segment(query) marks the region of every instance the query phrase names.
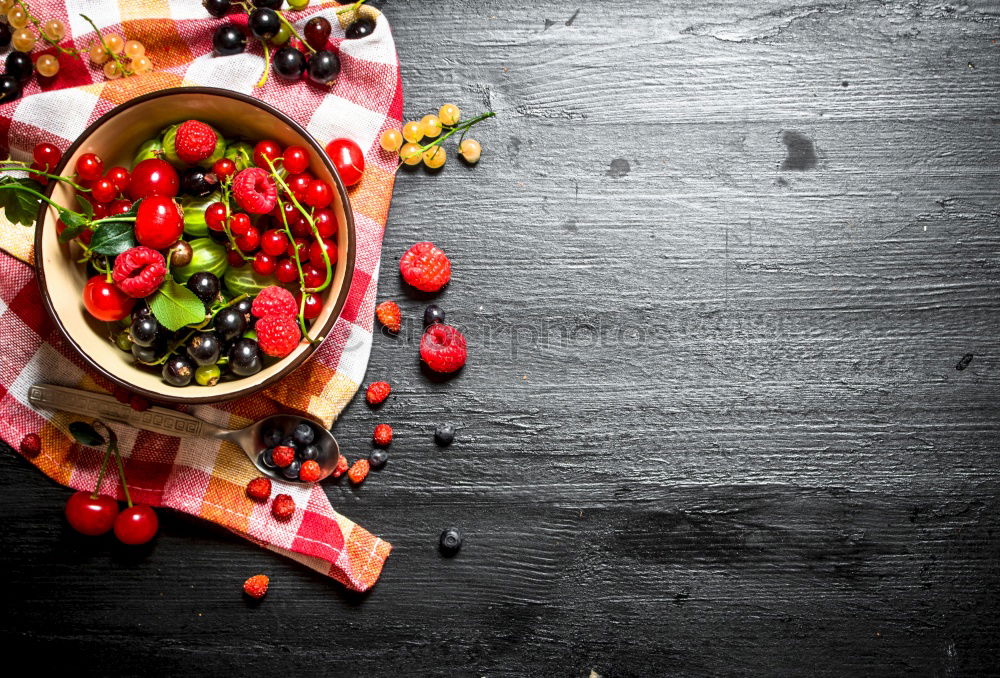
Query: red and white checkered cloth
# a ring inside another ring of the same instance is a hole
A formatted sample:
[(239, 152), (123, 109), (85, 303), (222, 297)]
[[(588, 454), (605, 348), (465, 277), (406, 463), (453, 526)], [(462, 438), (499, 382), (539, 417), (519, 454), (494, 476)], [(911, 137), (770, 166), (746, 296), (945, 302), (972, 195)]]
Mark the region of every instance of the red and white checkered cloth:
[[(395, 162), (377, 145), (382, 129), (401, 124), (403, 94), (396, 52), (388, 23), (377, 11), (363, 6), (360, 11), (378, 19), (374, 33), (362, 39), (344, 40), (343, 29), (354, 19), (353, 12), (337, 15), (337, 3), (313, 3), (305, 10), (286, 13), (300, 31), (309, 17), (324, 14), (335, 28), (330, 41), (338, 48), (343, 69), (332, 91), (270, 77), (266, 87), (254, 89), (264, 65), (260, 44), (252, 40), (244, 55), (213, 57), (211, 43), (215, 28), (227, 19), (245, 24), (245, 15), (211, 19), (198, 0), (31, 0), (30, 7), (34, 16), (62, 18), (68, 28), (64, 46), (87, 49), (97, 37), (79, 15), (88, 14), (106, 35), (110, 31), (144, 43), (155, 72), (111, 81), (87, 61), (61, 55), (61, 72), (48, 83), (33, 79), (20, 100), (0, 105), (0, 153), (8, 149), (15, 159), (28, 159), (35, 144), (47, 140), (65, 149), (90, 123), (119, 104), (146, 92), (177, 86), (216, 86), (254, 95), (296, 119), (322, 143), (340, 135), (354, 139), (366, 152), (366, 174), (350, 193), (357, 230), (357, 260), (347, 303), (326, 341), (307, 362), (280, 383), (255, 396), (223, 404), (190, 408), (193, 414), (220, 426), (238, 428), (274, 412), (308, 412), (330, 425), (356, 391), (364, 375), (372, 343), (373, 319), (382, 238), (394, 181)], [(285, 523), (273, 519), (269, 506), (248, 500), (244, 487), (258, 473), (245, 455), (230, 443), (174, 438), (117, 427), (132, 500), (172, 508), (216, 522), (256, 543), (301, 562), (359, 591), (368, 590), (376, 581), (392, 546), (336, 512), (321, 487), (277, 482), (273, 493), (289, 493), (297, 503), (294, 517)], [(63, 433), (72, 416), (59, 414), (46, 420), (27, 404), (27, 389), (35, 382), (57, 383), (97, 391), (109, 391), (113, 385), (88, 369), (45, 314), (31, 264), (32, 229), (11, 224), (0, 217), (0, 329), (4, 349), (0, 354), (0, 436), (16, 449), (25, 433), (40, 431), (44, 450), (30, 461), (56, 481), (77, 489), (93, 489), (101, 451), (76, 445)], [(124, 495), (111, 473), (101, 489), (121, 499)], [(33, 57), (56, 52), (41, 42)]]

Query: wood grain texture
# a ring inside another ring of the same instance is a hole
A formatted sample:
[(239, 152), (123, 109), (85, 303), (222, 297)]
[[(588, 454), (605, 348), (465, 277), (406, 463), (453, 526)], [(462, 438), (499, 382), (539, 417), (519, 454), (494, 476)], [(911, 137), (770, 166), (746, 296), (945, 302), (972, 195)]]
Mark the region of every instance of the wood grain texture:
[[(349, 454), (365, 454), (374, 422), (390, 421), (396, 430), (390, 463), (357, 490), (332, 482), (327, 490), (338, 508), (396, 545), (379, 586), (368, 596), (351, 596), (325, 580), (199, 521), (166, 513), (156, 547), (138, 554), (71, 535), (60, 521), (65, 493), (11, 453), (0, 455), (3, 636), (40, 661), (73, 664), (77, 673), (178, 675), (235, 671), (274, 675), (605, 676), (955, 676), (996, 675), (1000, 664), (1000, 477), (996, 445), (1000, 431), (1000, 214), (998, 9), (994, 3), (873, 2), (796, 4), (788, 0), (588, 3), (442, 0), (385, 3), (404, 66), (408, 114), (416, 117), (450, 100), (472, 113), (491, 107), (499, 116), (476, 129), (486, 153), (474, 170), (451, 160), (442, 173), (403, 172), (386, 234), (380, 298), (399, 298), (410, 324), (401, 338), (377, 336), (368, 377), (392, 380), (395, 394), (378, 414), (355, 401), (334, 430)], [(455, 263), (454, 281), (437, 300), (470, 337), (472, 360), (458, 379), (432, 384), (416, 368), (417, 321), (426, 302), (404, 297), (394, 263), (409, 244), (428, 238), (445, 247)], [(237, 593), (243, 577), (270, 572), (273, 589), (260, 607), (249, 607)], [(466, 531), (466, 545), (454, 560), (437, 555), (436, 535), (451, 523)], [(454, 447), (437, 449), (430, 434), (439, 420), (461, 427)]]

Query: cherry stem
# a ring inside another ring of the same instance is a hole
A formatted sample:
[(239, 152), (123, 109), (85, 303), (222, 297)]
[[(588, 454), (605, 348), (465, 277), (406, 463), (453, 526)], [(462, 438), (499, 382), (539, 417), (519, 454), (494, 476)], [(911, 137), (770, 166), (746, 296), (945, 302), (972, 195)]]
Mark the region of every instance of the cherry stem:
[(36, 191), (21, 184), (15, 183), (9, 183), (7, 184), (0, 184), (0, 190), (18, 190), (29, 193), (46, 202), (50, 205), (59, 209), (66, 209), (46, 196)]
[(128, 488), (125, 473), (122, 457), (118, 448), (116, 439), (113, 437), (109, 445), (113, 450), (115, 456), (123, 490), (128, 507), (131, 508), (133, 505)]
[(90, 497), (94, 500), (99, 494), (103, 479), (111, 453), (111, 444), (109, 443), (106, 447), (105, 453), (104, 453), (101, 466), (95, 488)]

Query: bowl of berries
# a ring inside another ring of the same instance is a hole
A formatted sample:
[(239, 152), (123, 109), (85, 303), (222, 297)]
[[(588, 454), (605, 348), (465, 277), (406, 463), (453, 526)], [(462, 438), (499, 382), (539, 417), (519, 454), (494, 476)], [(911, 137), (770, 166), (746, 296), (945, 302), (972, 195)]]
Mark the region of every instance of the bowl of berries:
[(307, 359), (329, 332), (345, 304), (354, 268), (355, 228), (346, 190), (324, 149), (292, 119), (254, 98), (215, 88), (175, 88), (135, 98), (99, 118), (62, 154), (42, 143), (36, 149), (31, 180), (45, 186), (35, 232), (35, 261), (44, 304), (62, 333), (89, 364), (118, 385), (154, 401), (181, 403), (217, 402), (247, 395), (278, 381)]

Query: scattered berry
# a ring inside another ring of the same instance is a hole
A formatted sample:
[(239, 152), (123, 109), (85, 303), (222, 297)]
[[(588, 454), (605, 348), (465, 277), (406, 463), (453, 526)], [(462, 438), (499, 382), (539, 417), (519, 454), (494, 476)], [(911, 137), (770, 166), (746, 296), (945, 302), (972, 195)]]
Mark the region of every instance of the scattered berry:
[(196, 164), (212, 155), (218, 142), (218, 135), (212, 127), (198, 120), (187, 120), (176, 129), (175, 142), (176, 154), (180, 159), (189, 164)]
[(449, 424), (441, 424), (436, 427), (434, 434), (435, 442), (440, 446), (448, 446), (453, 442), (455, 435), (455, 429), (453, 425)]
[(28, 433), (21, 440), (19, 448), (21, 453), (26, 456), (33, 457), (38, 455), (41, 450), (41, 437), (36, 433)]
[(277, 203), (277, 186), (267, 171), (259, 167), (252, 167), (239, 172), (233, 181), (233, 196), (238, 205), (247, 212), (253, 214), (265, 214), (272, 211)]
[(315, 433), (312, 427), (307, 422), (302, 422), (295, 427), (292, 434), (294, 442), (301, 447), (311, 444), (315, 438)]
[(254, 298), (251, 308), (252, 315), (259, 318), (275, 315), (285, 317), (293, 317), (299, 312), (294, 296), (287, 289), (274, 285), (265, 288)]
[(349, 465), (346, 459), (342, 454), (338, 458), (337, 464), (334, 470), (332, 475), (335, 479), (338, 478), (348, 471)]
[(295, 509), (295, 505), (291, 496), (286, 494), (279, 494), (274, 499), (272, 503), (272, 514), (280, 520), (287, 520), (293, 516)]
[(115, 258), (112, 274), (113, 279), (117, 287), (131, 297), (136, 298), (142, 298), (153, 294), (163, 282), (166, 276), (166, 262), (164, 256), (158, 251), (149, 247), (140, 245), (127, 250)]
[(114, 527), (119, 513), (118, 502), (106, 495), (93, 496), (91, 492), (85, 491), (78, 491), (69, 498), (65, 507), (65, 515), (70, 526), (79, 533), (90, 536), (95, 536), (106, 533)]
[(368, 474), (370, 469), (370, 462), (366, 459), (360, 459), (355, 461), (348, 471), (348, 477), (351, 483), (358, 484), (364, 481)]
[(392, 427), (385, 423), (376, 425), (373, 434), (373, 440), (376, 445), (383, 447), (387, 446), (391, 443), (393, 434)]
[(251, 480), (248, 484), (246, 490), (248, 496), (254, 500), (263, 502), (270, 498), (271, 490), (271, 480), (266, 477), (258, 477)]
[(460, 530), (454, 527), (449, 527), (442, 532), (439, 541), (439, 548), (444, 555), (450, 556), (456, 554), (461, 547), (463, 540), (463, 536)]
[(400, 331), (401, 327), (401, 314), (400, 309), (397, 303), (393, 301), (384, 301), (376, 307), (376, 315), (379, 321), (391, 332), (396, 333)]
[(299, 479), (305, 482), (316, 482), (321, 477), (321, 468), (317, 461), (311, 460), (307, 460), (303, 462), (299, 471)]
[(257, 334), (257, 341), (261, 351), (266, 355), (277, 358), (282, 358), (290, 354), (300, 342), (301, 334), (299, 326), (294, 317), (271, 315), (258, 320), (254, 328)]
[(445, 312), (441, 307), (435, 304), (430, 304), (425, 310), (423, 318), (423, 325), (426, 327), (436, 323), (445, 323)]
[(431, 370), (442, 373), (451, 373), (461, 368), (465, 364), (467, 357), (467, 344), (464, 335), (454, 327), (438, 323), (430, 326), (426, 329), (420, 344), (420, 357)]
[(410, 247), (400, 260), (400, 271), (405, 282), (415, 288), (425, 292), (436, 292), (449, 282), (451, 275), (451, 263), (443, 251), (431, 242), (419, 242)]
[(259, 600), (263, 598), (268, 589), (269, 583), (269, 578), (265, 575), (259, 574), (250, 577), (244, 582), (243, 587), (244, 593), (254, 599)]
[(374, 449), (369, 456), (369, 461), (372, 468), (380, 468), (385, 465), (388, 460), (388, 452), (383, 449)]
[(378, 405), (384, 402), (391, 392), (391, 387), (389, 383), (381, 381), (371, 383), (368, 387), (366, 394), (366, 400), (371, 405)]
[(295, 449), (290, 446), (280, 445), (273, 449), (272, 457), (276, 466), (283, 468), (288, 466), (295, 460)]
[(153, 509), (145, 505), (135, 505), (121, 511), (116, 518), (114, 524), (114, 533), (120, 542), (130, 545), (136, 545), (146, 543), (154, 537), (158, 530), (158, 518)]

